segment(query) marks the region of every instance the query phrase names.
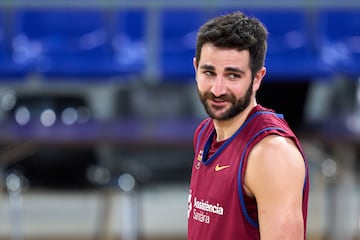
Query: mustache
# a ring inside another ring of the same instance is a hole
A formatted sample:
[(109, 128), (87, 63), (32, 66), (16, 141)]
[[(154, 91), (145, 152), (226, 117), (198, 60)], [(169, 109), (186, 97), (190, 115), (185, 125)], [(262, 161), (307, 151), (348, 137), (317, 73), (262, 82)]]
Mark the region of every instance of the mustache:
[(204, 93), (202, 98), (205, 100), (206, 99), (221, 101), (228, 101), (232, 102), (234, 101), (234, 97), (230, 95), (226, 94), (220, 95), (221, 96), (216, 96), (212, 93), (211, 92), (207, 92), (205, 93)]

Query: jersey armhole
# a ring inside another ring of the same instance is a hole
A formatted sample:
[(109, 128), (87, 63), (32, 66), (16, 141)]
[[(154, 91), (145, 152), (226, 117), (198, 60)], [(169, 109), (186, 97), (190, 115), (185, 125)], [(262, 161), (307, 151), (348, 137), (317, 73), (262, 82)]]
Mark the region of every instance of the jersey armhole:
[(200, 139), (203, 133), (203, 132), (210, 122), (210, 119), (208, 119), (203, 125), (200, 130), (196, 140), (195, 151), (196, 154), (198, 152), (198, 148), (200, 143)]
[(254, 227), (259, 228), (259, 225), (249, 214), (246, 207), (244, 196), (243, 188), (243, 184), (242, 173), (244, 166), (245, 157), (247, 156), (248, 149), (255, 139), (263, 133), (267, 131), (271, 131), (275, 130), (284, 132), (285, 131), (281, 128), (277, 127), (269, 127), (263, 129), (259, 131), (247, 142), (240, 160), (240, 163), (238, 171), (238, 194), (242, 213), (249, 224), (250, 224)]

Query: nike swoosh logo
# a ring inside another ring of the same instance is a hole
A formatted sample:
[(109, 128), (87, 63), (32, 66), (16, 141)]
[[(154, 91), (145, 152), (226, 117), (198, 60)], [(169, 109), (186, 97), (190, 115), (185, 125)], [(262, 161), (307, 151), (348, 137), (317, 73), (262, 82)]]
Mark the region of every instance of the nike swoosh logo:
[(215, 167), (215, 171), (221, 171), (222, 170), (230, 167), (230, 165), (219, 166), (221, 165), (219, 164), (218, 163)]

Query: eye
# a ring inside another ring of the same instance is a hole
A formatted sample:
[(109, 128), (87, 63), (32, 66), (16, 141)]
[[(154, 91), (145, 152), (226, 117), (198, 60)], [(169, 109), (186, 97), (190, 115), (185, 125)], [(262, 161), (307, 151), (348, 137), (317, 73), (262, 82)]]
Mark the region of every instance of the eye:
[(215, 73), (211, 71), (204, 71), (203, 74), (210, 77), (211, 76), (215, 76)]
[(230, 73), (229, 75), (228, 73), (228, 78), (231, 80), (236, 80), (242, 77), (238, 74)]

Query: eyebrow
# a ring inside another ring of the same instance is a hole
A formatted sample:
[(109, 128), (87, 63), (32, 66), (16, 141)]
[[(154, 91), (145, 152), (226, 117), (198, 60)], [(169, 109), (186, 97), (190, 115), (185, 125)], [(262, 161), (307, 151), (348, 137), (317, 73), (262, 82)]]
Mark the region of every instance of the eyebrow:
[(234, 67), (227, 67), (226, 66), (225, 71), (230, 72), (234, 72), (242, 74), (244, 74), (246, 73), (242, 70), (238, 68)]
[(203, 65), (201, 65), (200, 68), (206, 70), (210, 70), (214, 71), (215, 69), (215, 67), (211, 65), (205, 64)]
[[(236, 67), (226, 67), (225, 70), (227, 72), (233, 72), (243, 74), (244, 74), (246, 73), (242, 70)], [(200, 66), (201, 69), (214, 71), (215, 69), (215, 67), (211, 65), (205, 64)]]

